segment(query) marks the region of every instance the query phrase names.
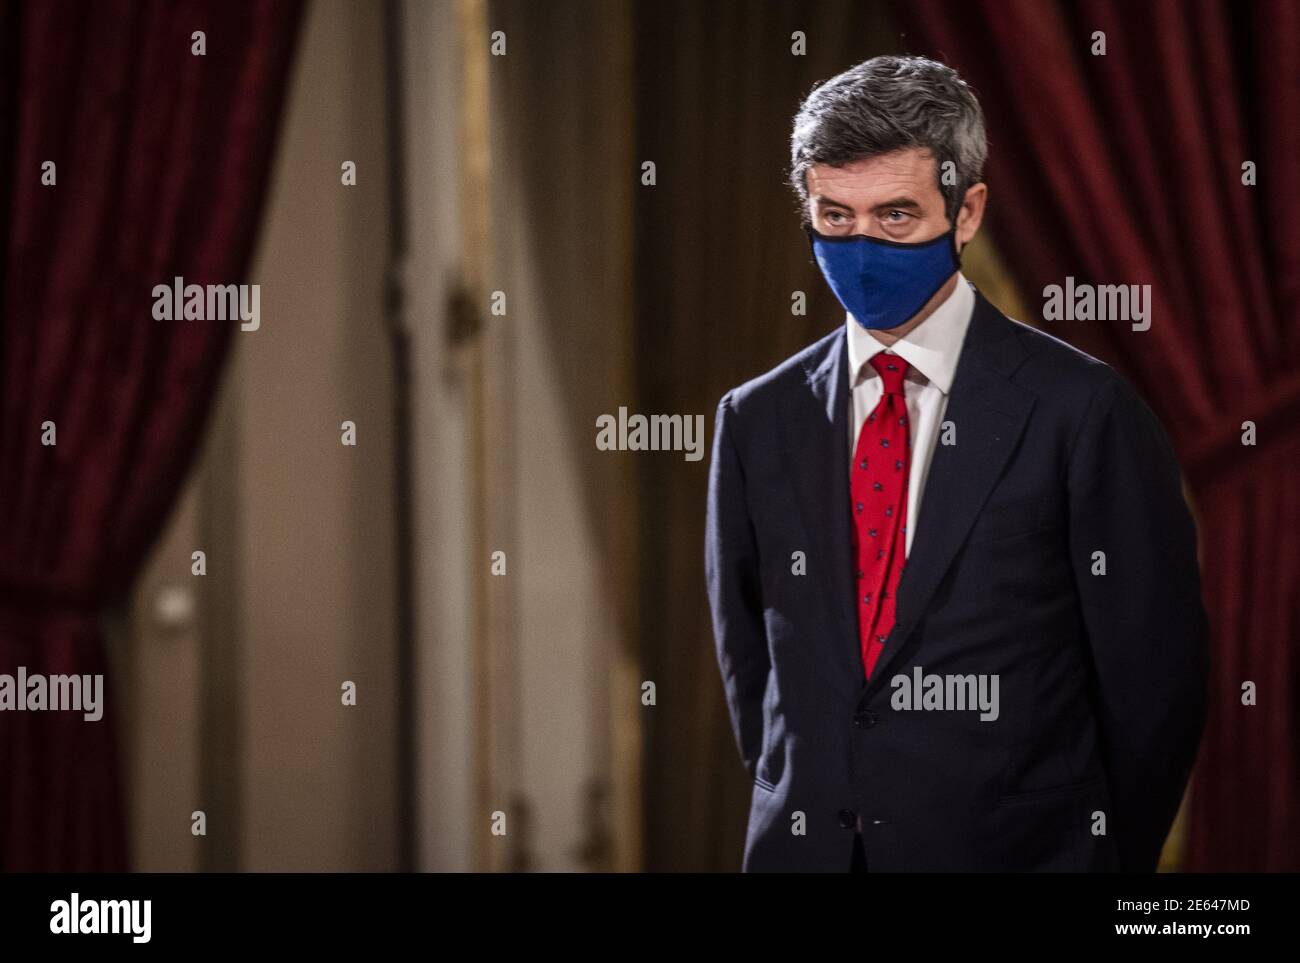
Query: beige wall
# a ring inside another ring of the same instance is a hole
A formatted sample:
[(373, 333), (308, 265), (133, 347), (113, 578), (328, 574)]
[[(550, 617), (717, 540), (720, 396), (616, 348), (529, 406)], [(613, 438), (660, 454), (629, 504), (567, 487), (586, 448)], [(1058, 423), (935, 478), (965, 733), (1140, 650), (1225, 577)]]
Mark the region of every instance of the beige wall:
[[(639, 672), (632, 654), (635, 500), (631, 459), (595, 449), (595, 416), (630, 403), (631, 236), (604, 228), (625, 214), (631, 198), (629, 5), (585, 0), (556, 7), (511, 0), (433, 3), (403, 3), (411, 250), (405, 275), (415, 353), (419, 767), (421, 869), (567, 870), (636, 868), (639, 860)], [(450, 341), (448, 301), (461, 286), (481, 327), (460, 345)], [(509, 54), (490, 58), (488, 32), (506, 31)], [(505, 315), (489, 313), (489, 298), (499, 290), (507, 299)], [(491, 552), (506, 555), (506, 575), (490, 575)], [(506, 836), (490, 834), (494, 811), (506, 814)]]
[(479, 868), (475, 860), (486, 821), (476, 799), (474, 718), (476, 707), (471, 607), (475, 570), (470, 546), (472, 479), (469, 461), (470, 408), (461, 353), (448, 345), (449, 301), (461, 270), (461, 178), (465, 152), (460, 136), (463, 106), (462, 54), (458, 3), (414, 0), (402, 4), (402, 48), (405, 65), (406, 153), (405, 159), (410, 254), (403, 276), (409, 328), (412, 336), (413, 420), (416, 612), (418, 655), (415, 680), (417, 725), (418, 869), (460, 872)]
[(527, 815), (522, 867), (552, 871), (639, 869), (639, 737), (643, 708), (631, 613), (635, 593), (636, 453), (600, 451), (595, 446), (597, 417), (636, 405), (632, 358), (633, 209), (638, 163), (633, 147), (631, 4), (584, 0), (548, 6), (516, 0), (489, 3), (489, 28), (507, 33), (508, 55), (489, 59), (491, 99), (490, 258), (487, 287), (507, 294), (508, 314), (489, 318), (485, 337), (497, 414), (486, 426), (497, 470), (487, 479), (492, 503), (510, 515), (496, 535), (512, 548), (513, 574), (503, 589), (512, 616), (506, 650), (515, 669), (510, 786)]
[[(387, 241), (381, 5), (321, 0), (308, 5), (251, 282), (261, 284), (261, 328), (238, 334), (203, 457), (138, 593), (132, 641), (134, 709), (128, 736), (137, 869), (384, 870), (396, 867), (396, 711), (391, 368), (381, 300)], [(158, 588), (172, 583), (195, 591), (196, 614), (188, 624), (162, 632), (153, 616)], [(195, 580), (187, 571), (191, 543), (208, 552), (208, 576)], [(188, 834), (191, 808), (209, 812), (209, 838), (196, 841)], [(357, 187), (340, 184), (340, 165), (347, 159), (358, 164)], [(357, 423), (357, 447), (341, 445), (341, 421)], [(341, 705), (342, 682), (357, 683), (358, 706)]]
[[(263, 330), (240, 336), (238, 418), (241, 426), (239, 519), (245, 596), (243, 729), (247, 748), (243, 864), (248, 869), (385, 869), (394, 866), (394, 769), (396, 694), (392, 511), (392, 396), (381, 298), (387, 236), (380, 4), (327, 0), (310, 5), (254, 277), (263, 285)], [(346, 679), (358, 684), (358, 706), (342, 707), (339, 688)], [(349, 159), (359, 167), (356, 187), (340, 184), (340, 165)], [(340, 444), (340, 423), (357, 423), (356, 448)]]
[[(403, 5), (410, 254), (402, 272), (413, 343), (418, 864), (420, 869), (635, 869), (639, 864), (640, 671), (633, 652), (636, 500), (632, 457), (595, 449), (595, 418), (631, 404), (631, 234), (606, 231), (630, 206), (636, 178), (631, 151), (629, 5), (583, 0), (557, 18), (522, 0), (474, 4), (413, 0)], [(239, 333), (201, 460), (141, 585), (129, 634), (135, 714), (129, 732), (134, 826), (139, 869), (380, 870), (397, 868), (397, 747), (391, 367), (381, 311), (387, 231), (381, 4), (318, 0), (308, 8), (251, 282), (261, 283), (261, 330)], [(488, 63), (478, 90), (467, 83), (467, 54), (485, 49), (486, 34), (465, 29), (473, 9), (515, 38), (509, 60)], [(447, 300), (468, 279), (486, 327), (467, 345), (449, 344)], [(193, 592), (194, 613), (172, 625), (156, 618), (159, 592)], [(466, 128), (475, 123), (492, 157), (484, 177), (467, 170)], [(191, 809), (207, 811), (209, 836), (196, 842), (188, 832)], [(189, 577), (189, 554), (197, 545), (208, 553), (208, 575)], [(507, 317), (486, 315), (487, 291), (508, 295)], [(507, 552), (508, 576), (489, 577), (490, 550)], [(359, 447), (339, 445), (339, 423), (357, 422)], [(358, 162), (358, 187), (339, 185), (342, 161)], [(343, 680), (359, 685), (359, 707), (339, 705)], [(494, 810), (509, 814), (509, 837), (490, 836)], [(473, 206), (465, 193), (473, 182), (489, 199)]]

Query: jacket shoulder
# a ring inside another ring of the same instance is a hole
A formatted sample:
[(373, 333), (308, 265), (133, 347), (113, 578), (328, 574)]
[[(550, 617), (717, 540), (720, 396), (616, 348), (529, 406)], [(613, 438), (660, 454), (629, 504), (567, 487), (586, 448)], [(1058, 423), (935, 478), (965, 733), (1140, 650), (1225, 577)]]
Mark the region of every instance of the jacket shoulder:
[(806, 384), (826, 362), (838, 339), (844, 338), (844, 327), (840, 325), (823, 337), (784, 360), (769, 370), (727, 391), (720, 400), (719, 408), (728, 407), (739, 413), (746, 408), (778, 401), (793, 391), (804, 390)]
[(1018, 320), (1002, 315), (1003, 320), (1026, 354), (1025, 360), (1017, 372), (1014, 380), (1039, 394), (1085, 404), (1101, 390), (1133, 391), (1133, 387), (1115, 367), (1054, 335)]

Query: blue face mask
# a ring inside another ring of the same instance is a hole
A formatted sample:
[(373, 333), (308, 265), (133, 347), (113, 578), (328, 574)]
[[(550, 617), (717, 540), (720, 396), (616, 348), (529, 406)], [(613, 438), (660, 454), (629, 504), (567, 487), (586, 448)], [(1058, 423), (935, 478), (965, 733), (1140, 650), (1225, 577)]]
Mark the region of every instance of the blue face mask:
[(929, 241), (918, 243), (902, 243), (864, 235), (828, 236), (806, 227), (814, 255), (829, 285), (841, 303), (860, 325), (868, 329), (890, 329), (904, 324), (919, 311), (960, 266), (960, 256), (956, 246), (955, 228)]

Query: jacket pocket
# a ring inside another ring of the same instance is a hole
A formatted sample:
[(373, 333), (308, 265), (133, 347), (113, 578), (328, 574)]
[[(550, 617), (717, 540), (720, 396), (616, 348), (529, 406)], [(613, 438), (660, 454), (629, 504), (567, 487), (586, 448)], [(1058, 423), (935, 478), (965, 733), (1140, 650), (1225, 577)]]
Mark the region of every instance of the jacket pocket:
[(1080, 793), (1100, 785), (1103, 781), (1101, 776), (1094, 776), (1084, 780), (1080, 780), (1057, 786), (1031, 790), (1009, 794), (1004, 794), (998, 798), (998, 805), (1027, 801), (1055, 798)]
[(1044, 499), (1036, 497), (1028, 497), (1005, 503), (986, 506), (977, 519), (973, 528), (970, 541), (974, 543), (984, 543), (1000, 541), (1037, 531), (1043, 524)]

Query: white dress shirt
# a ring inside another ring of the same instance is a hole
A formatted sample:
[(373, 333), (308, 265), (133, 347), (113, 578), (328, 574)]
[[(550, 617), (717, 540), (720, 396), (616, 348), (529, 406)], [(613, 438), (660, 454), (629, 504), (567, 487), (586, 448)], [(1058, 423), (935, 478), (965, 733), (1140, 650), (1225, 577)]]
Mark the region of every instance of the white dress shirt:
[(976, 299), (968, 281), (959, 273), (953, 292), (934, 312), (903, 338), (887, 347), (846, 313), (851, 415), (849, 461), (851, 470), (857, 439), (864, 421), (881, 399), (882, 379), (868, 361), (881, 351), (898, 355), (910, 365), (905, 377), (904, 394), (908, 411), (911, 453), (908, 489), (906, 552), (910, 558), (924, 487), (959, 358)]

